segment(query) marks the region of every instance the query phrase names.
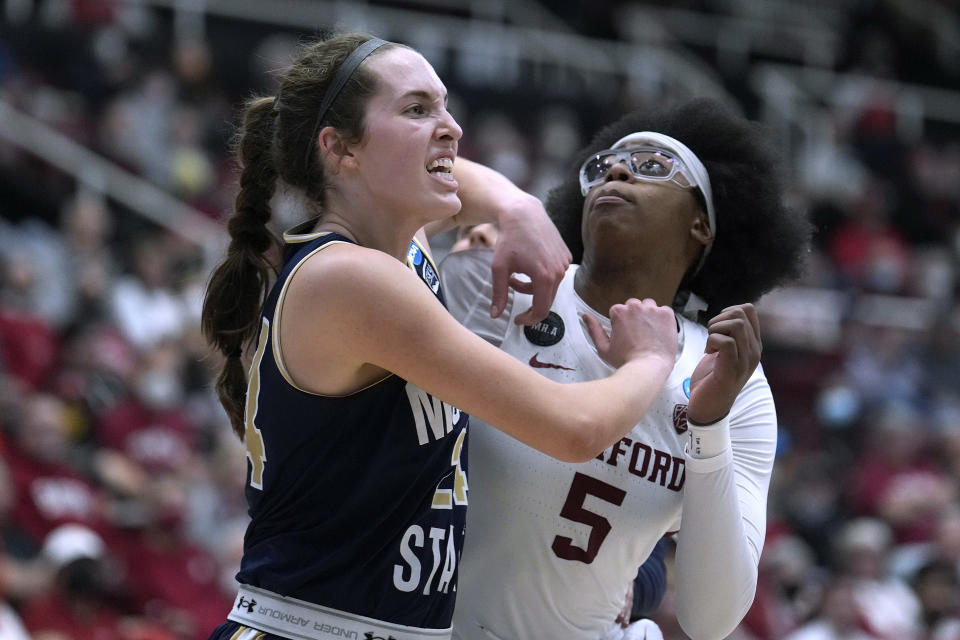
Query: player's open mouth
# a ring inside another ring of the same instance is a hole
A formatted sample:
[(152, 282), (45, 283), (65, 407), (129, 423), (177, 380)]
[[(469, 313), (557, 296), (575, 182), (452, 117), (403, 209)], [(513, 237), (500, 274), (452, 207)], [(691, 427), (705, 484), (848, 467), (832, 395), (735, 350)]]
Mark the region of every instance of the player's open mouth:
[(427, 165), (427, 171), (432, 174), (446, 180), (453, 180), (452, 167), (453, 169), (453, 159), (449, 157), (442, 157), (434, 160)]

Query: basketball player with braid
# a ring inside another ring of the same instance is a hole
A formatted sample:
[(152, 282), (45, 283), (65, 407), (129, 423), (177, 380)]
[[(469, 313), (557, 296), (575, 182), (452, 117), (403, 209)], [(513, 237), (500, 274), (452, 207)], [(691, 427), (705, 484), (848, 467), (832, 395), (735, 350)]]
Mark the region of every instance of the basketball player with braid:
[(799, 273), (811, 230), (804, 216), (785, 207), (773, 151), (754, 123), (730, 114), (714, 101), (696, 100), (670, 109), (634, 111), (596, 133), (560, 186), (550, 193), (546, 206), (575, 257), (548, 316), (539, 324), (523, 327), (510, 320), (528, 299), (515, 291), (500, 319), (478, 312), (490, 303), (489, 249), (451, 253), (442, 264), (451, 312), (473, 331), (545, 377), (562, 382), (595, 380), (611, 373), (600, 348), (610, 321), (604, 309), (630, 298), (651, 299), (674, 308), (680, 336), (670, 375), (649, 410), (630, 432), (587, 463), (554, 460), (477, 420), (471, 430), (471, 505), (453, 637), (465, 640), (521, 640), (532, 638), (595, 640), (623, 635), (613, 624), (636, 570), (664, 535), (675, 533), (677, 611), (681, 626), (693, 640), (724, 639), (739, 623), (752, 603), (765, 530), (766, 498), (776, 443), (776, 416), (771, 392), (759, 363), (761, 343), (757, 313), (750, 302)]
[[(670, 370), (678, 339), (672, 311), (649, 300), (630, 300), (611, 307), (612, 333), (598, 348), (614, 369), (606, 379), (563, 385), (543, 377), (464, 329), (444, 308), (445, 293), (430, 254), (425, 228), (475, 222), (459, 214), (461, 203), (516, 189), (497, 173), (456, 158), (461, 129), (446, 108), (446, 89), (426, 60), (411, 48), (362, 35), (345, 34), (306, 46), (282, 78), (278, 94), (248, 103), (237, 145), (242, 172), (226, 257), (210, 278), (202, 318), (205, 335), (226, 358), (216, 388), (235, 430), (245, 440), (248, 462), (246, 493), (251, 518), (238, 577), (241, 587), (227, 620), (210, 637), (217, 640), (342, 637), (403, 640), (450, 637), (467, 501), (467, 412), (548, 455), (570, 461), (587, 461), (620, 439), (649, 407)], [(540, 205), (521, 198), (490, 216), (511, 232), (498, 272), (503, 282), (511, 272), (562, 275), (570, 256)], [(301, 192), (306, 222), (286, 233), (274, 276), (274, 244), (268, 231), (271, 198), (280, 186)], [(552, 294), (558, 281), (549, 280), (538, 289)]]

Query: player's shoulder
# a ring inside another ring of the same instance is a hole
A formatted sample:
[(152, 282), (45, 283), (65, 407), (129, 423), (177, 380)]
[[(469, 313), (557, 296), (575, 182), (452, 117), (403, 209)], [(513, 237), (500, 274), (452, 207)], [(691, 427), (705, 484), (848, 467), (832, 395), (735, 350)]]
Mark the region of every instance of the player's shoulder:
[(341, 288), (348, 291), (355, 290), (359, 287), (378, 286), (389, 287), (396, 277), (409, 277), (412, 273), (403, 262), (381, 251), (349, 243), (336, 243), (327, 245), (305, 257), (297, 267), (293, 276), (300, 282), (300, 286), (306, 288), (321, 287), (327, 292), (335, 291)]
[(380, 251), (347, 243), (336, 243), (306, 255), (291, 273), (282, 296), (285, 315), (294, 314), (310, 318), (317, 322), (352, 323), (364, 318), (398, 313), (403, 309), (420, 309), (429, 290), (424, 288), (415, 273), (401, 260)]

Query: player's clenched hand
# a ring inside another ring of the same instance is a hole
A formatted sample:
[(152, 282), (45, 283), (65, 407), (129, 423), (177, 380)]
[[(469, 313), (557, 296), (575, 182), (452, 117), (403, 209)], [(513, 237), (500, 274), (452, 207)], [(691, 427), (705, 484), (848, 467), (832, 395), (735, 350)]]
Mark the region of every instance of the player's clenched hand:
[(676, 355), (678, 342), (677, 326), (673, 310), (669, 307), (657, 305), (653, 299), (638, 300), (631, 298), (626, 303), (614, 305), (610, 308), (611, 334), (607, 334), (597, 319), (589, 314), (584, 314), (584, 321), (601, 357), (608, 363), (618, 368), (628, 361), (652, 356), (661, 358), (672, 367)]
[(704, 355), (691, 375), (691, 389), (687, 415), (691, 423), (710, 424), (724, 417), (729, 411), (738, 394), (759, 364), (762, 347), (757, 311), (751, 303), (726, 308), (708, 322), (708, 337)]
[[(505, 307), (508, 285), (521, 293), (533, 294), (533, 305), (514, 320), (518, 324), (533, 324), (542, 320), (547, 316), (558, 288), (572, 259), (570, 252), (538, 199), (523, 193), (524, 197), (499, 218), (500, 232), (492, 264), (492, 281), (493, 289), (491, 317), (498, 317)], [(516, 273), (521, 273), (530, 277), (530, 282), (524, 282), (512, 276)]]

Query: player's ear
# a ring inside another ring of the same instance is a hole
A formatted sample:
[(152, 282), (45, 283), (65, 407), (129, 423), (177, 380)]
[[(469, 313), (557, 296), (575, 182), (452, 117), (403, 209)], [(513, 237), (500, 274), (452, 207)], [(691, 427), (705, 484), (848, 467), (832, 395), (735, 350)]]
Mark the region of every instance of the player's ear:
[(334, 173), (338, 173), (340, 168), (356, 168), (355, 157), (340, 132), (332, 126), (325, 126), (318, 134), (318, 148), (325, 165), (331, 169)]
[(714, 238), (713, 233), (710, 228), (706, 212), (701, 212), (693, 221), (690, 230), (690, 235), (700, 243), (705, 246), (711, 244)]

